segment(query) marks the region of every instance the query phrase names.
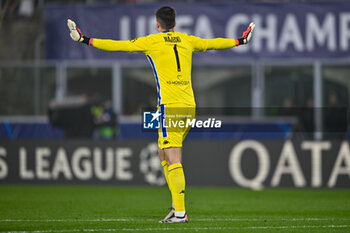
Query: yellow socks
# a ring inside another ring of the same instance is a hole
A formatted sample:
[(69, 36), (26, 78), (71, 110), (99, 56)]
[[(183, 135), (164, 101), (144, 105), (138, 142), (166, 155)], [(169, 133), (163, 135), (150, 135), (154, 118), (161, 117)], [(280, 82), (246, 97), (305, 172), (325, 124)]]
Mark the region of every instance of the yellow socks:
[[(182, 165), (181, 163), (178, 163), (168, 166), (168, 177), (167, 179), (170, 190), (172, 194), (172, 199), (175, 211), (175, 216), (183, 217), (185, 214), (185, 202), (184, 198), (185, 194), (185, 179), (183, 170)], [(163, 166), (163, 162), (162, 160), (162, 164)]]
[(175, 215), (181, 217), (185, 215), (185, 202), (184, 198), (185, 186), (185, 179), (183, 169), (181, 163), (171, 164), (173, 165), (168, 166), (166, 161), (165, 160), (161, 161), (161, 162), (168, 185), (170, 192), (171, 190), (172, 197), (173, 207), (175, 210)]
[(164, 161), (161, 161), (161, 164), (163, 168), (165, 177), (168, 185), (169, 186), (169, 190), (170, 188), (168, 178), (168, 166), (166, 160), (162, 160)]
[[(164, 161), (161, 161), (161, 164), (163, 168), (165, 177), (168, 185), (168, 187), (170, 191), (171, 193), (171, 191), (168, 179), (168, 166), (166, 160), (162, 160)], [(174, 204), (172, 202), (172, 208), (174, 208)]]

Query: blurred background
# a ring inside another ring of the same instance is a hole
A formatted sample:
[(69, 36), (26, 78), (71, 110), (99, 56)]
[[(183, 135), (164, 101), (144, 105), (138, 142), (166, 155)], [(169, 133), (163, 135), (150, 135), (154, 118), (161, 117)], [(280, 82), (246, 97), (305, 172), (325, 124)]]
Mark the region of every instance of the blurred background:
[[(310, 179), (302, 185), (315, 187), (331, 185), (327, 183), (337, 164), (338, 152), (350, 140), (348, 112), (350, 99), (350, 5), (348, 1), (292, 0), (240, 1), (174, 1), (138, 0), (119, 1), (9, 0), (1, 0), (0, 6), (0, 147), (5, 148), (8, 167), (0, 182), (45, 182), (53, 178), (43, 179), (37, 174), (26, 180), (15, 164), (27, 161), (28, 170), (37, 166), (37, 148), (50, 147), (48, 170), (52, 171), (57, 152), (61, 148), (65, 148), (67, 159), (82, 146), (90, 148), (89, 157), (94, 165), (95, 148), (101, 148), (104, 162), (108, 160), (108, 147), (127, 147), (131, 150), (123, 158), (130, 156), (130, 164), (124, 168), (133, 170), (133, 176), (123, 180), (112, 176), (106, 181), (113, 182), (164, 184), (164, 179), (159, 175), (154, 144), (157, 136), (156, 132), (143, 132), (142, 127), (142, 109), (156, 106), (156, 88), (151, 67), (143, 54), (108, 53), (73, 42), (70, 38), (66, 22), (68, 18), (73, 19), (87, 36), (120, 40), (126, 40), (156, 32), (154, 12), (163, 5), (172, 5), (177, 11), (177, 26), (174, 30), (206, 38), (224, 37), (239, 38), (249, 22), (254, 21), (256, 26), (250, 45), (226, 50), (194, 54), (193, 59), (192, 81), (199, 115), (208, 115), (224, 121), (225, 129), (221, 132), (191, 132), (183, 149), (196, 153), (194, 147), (209, 141), (216, 150), (203, 147), (199, 152), (208, 159), (206, 164), (211, 164), (210, 152), (222, 154), (222, 159), (217, 162), (216, 168), (227, 167), (231, 149), (245, 140), (252, 140), (265, 146), (268, 150), (272, 165), (263, 183), (269, 186), (273, 171), (288, 141), (292, 141), (304, 175), (311, 178), (312, 157), (303, 155), (315, 152), (302, 144), (305, 140), (314, 142), (317, 148), (329, 154), (320, 166), (324, 183), (313, 185)], [(254, 150), (247, 153), (242, 160), (242, 170), (247, 169), (245, 175), (252, 179), (260, 174), (259, 165), (264, 158), (254, 155)], [(202, 185), (226, 185), (251, 186), (237, 180), (229, 169), (222, 172), (222, 181), (214, 180)], [(345, 153), (344, 157), (339, 157), (338, 174), (342, 180), (332, 186), (349, 187), (348, 173), (341, 169), (349, 169), (350, 165), (345, 162), (349, 155)], [(201, 184), (200, 171), (194, 170), (190, 183)], [(287, 177), (284, 182), (274, 185), (297, 186), (301, 183)], [(99, 184), (102, 180), (92, 174), (88, 180)], [(62, 182), (70, 182), (63, 173), (55, 178)], [(12, 154), (21, 155), (13, 158), (14, 162), (9, 162)], [(85, 182), (75, 176), (73, 182)], [(11, 176), (11, 166), (15, 166), (15, 172)], [(27, 148), (26, 154), (20, 149)], [(323, 146), (322, 142), (332, 143)]]

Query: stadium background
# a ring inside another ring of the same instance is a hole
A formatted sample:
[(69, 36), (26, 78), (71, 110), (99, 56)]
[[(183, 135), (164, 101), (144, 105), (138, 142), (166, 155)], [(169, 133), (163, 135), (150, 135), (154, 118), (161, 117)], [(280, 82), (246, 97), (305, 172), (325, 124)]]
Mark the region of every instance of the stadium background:
[[(192, 77), (199, 115), (215, 117), (224, 120), (226, 128), (219, 132), (191, 132), (184, 145), (184, 169), (190, 194), (199, 196), (204, 192), (202, 203), (216, 198), (219, 203), (234, 203), (239, 211), (247, 207), (266, 213), (266, 208), (271, 208), (270, 217), (283, 213), (294, 220), (279, 219), (275, 226), (296, 223), (295, 217), (301, 217), (304, 224), (314, 223), (320, 227), (317, 231), (331, 229), (346, 232), (349, 228), (350, 147), (349, 114), (350, 92), (350, 5), (348, 1), (140, 1), (84, 1), (2, 0), (0, 4), (0, 188), (3, 202), (0, 214), (0, 231), (52, 229), (50, 225), (11, 225), (11, 217), (35, 218), (76, 217), (74, 210), (67, 215), (41, 215), (33, 200), (51, 196), (54, 200), (47, 206), (60, 209), (58, 193), (70, 194), (74, 200), (90, 200), (91, 195), (113, 202), (127, 200), (124, 193), (142, 192), (161, 199), (160, 194), (167, 195), (161, 167), (157, 155), (156, 133), (142, 131), (142, 111), (156, 104), (156, 88), (152, 71), (144, 56), (137, 54), (107, 53), (73, 42), (70, 38), (66, 23), (67, 18), (72, 18), (87, 36), (116, 39), (131, 39), (154, 32), (154, 12), (160, 5), (173, 5), (177, 11), (177, 30), (206, 38), (221, 37), (237, 38), (251, 20), (257, 25), (249, 46), (194, 55)], [(271, 232), (271, 228), (250, 228), (249, 223), (237, 226), (225, 222), (226, 229), (211, 225), (204, 229), (201, 220), (194, 219), (197, 230), (258, 230)], [(144, 216), (134, 208), (124, 207), (125, 214), (116, 214), (122, 218)], [(239, 217), (262, 219), (265, 215), (247, 213), (243, 211)], [(250, 203), (255, 198), (261, 198), (261, 205), (241, 206), (237, 203)], [(323, 198), (324, 204), (313, 203), (313, 197)], [(16, 197), (23, 202), (25, 207), (16, 207)], [(95, 189), (96, 184), (106, 189), (104, 194)], [(19, 195), (28, 192), (28, 199), (22, 200)], [(286, 205), (271, 204), (273, 198)], [(258, 192), (245, 190), (240, 188), (259, 190), (274, 188)], [(129, 198), (143, 207), (132, 194)], [(84, 204), (76, 207), (85, 214)], [(141, 227), (154, 227), (146, 221)], [(189, 205), (196, 214), (192, 198)], [(86, 213), (81, 219), (94, 217)], [(100, 218), (109, 217), (101, 211)], [(150, 203), (143, 205), (153, 210)], [(125, 225), (126, 229), (132, 230), (131, 225)], [(279, 208), (286, 208), (287, 215)]]

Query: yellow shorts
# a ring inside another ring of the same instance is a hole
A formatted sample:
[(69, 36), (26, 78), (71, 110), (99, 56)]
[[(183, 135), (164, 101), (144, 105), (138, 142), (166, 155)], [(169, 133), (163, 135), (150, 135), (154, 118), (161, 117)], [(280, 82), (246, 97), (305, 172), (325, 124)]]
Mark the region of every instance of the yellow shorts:
[(162, 105), (158, 106), (158, 110), (161, 114), (161, 126), (158, 131), (159, 136), (158, 139), (158, 145), (160, 149), (168, 148), (173, 147), (182, 147), (182, 144), (191, 127), (188, 123), (195, 118), (195, 106), (186, 105), (182, 104), (176, 104), (172, 104)]

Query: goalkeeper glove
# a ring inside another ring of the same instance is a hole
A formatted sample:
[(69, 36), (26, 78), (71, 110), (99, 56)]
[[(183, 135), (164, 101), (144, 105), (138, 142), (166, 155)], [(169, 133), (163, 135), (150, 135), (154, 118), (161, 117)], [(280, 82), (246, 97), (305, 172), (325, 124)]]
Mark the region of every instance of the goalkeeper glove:
[(83, 35), (80, 29), (76, 26), (75, 22), (69, 19), (67, 21), (67, 25), (70, 31), (70, 36), (73, 40), (77, 42), (84, 43), (90, 46), (92, 43), (92, 38), (90, 38), (86, 36)]
[(244, 31), (241, 38), (240, 39), (236, 39), (236, 46), (244, 44), (246, 44), (250, 41), (252, 34), (252, 33), (255, 27), (255, 24), (252, 22), (251, 22), (246, 31)]

